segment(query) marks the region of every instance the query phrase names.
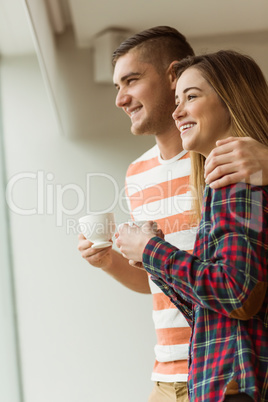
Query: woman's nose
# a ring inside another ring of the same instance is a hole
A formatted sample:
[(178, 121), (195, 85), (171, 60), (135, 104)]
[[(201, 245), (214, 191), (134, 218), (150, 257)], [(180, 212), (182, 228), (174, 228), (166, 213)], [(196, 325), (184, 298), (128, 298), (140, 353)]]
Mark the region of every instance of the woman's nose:
[(180, 119), (180, 118), (185, 116), (186, 112), (185, 108), (182, 103), (178, 105), (177, 106), (175, 110), (172, 115), (172, 116), (175, 121)]
[(172, 115), (173, 119), (176, 121), (178, 119), (180, 112), (179, 106), (178, 104), (175, 110)]

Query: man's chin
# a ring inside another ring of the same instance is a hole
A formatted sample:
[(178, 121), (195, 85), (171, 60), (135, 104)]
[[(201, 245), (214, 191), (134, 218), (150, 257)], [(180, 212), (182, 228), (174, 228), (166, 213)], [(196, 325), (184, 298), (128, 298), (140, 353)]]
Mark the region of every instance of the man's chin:
[(133, 135), (137, 136), (146, 135), (155, 135), (152, 133), (147, 129), (140, 127), (136, 127), (132, 125), (131, 127), (131, 131)]
[(139, 135), (143, 135), (143, 131), (136, 128), (132, 126), (131, 127), (131, 133), (136, 136)]

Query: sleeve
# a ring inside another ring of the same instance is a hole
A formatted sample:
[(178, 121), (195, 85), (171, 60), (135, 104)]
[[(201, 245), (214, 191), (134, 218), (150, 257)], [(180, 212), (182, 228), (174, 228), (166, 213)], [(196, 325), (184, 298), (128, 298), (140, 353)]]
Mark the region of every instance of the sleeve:
[(267, 204), (267, 192), (264, 188), (241, 183), (217, 190), (208, 190), (212, 193), (206, 200), (193, 255), (172, 246), (168, 243), (157, 237), (152, 238), (145, 248), (143, 258), (144, 267), (155, 278), (156, 282), (165, 284), (169, 291), (180, 295), (189, 302), (237, 319), (246, 320), (257, 314), (261, 307), (267, 290), (267, 249), (268, 245)]
[(125, 178), (125, 183), (124, 187), (125, 195), (125, 199), (127, 206), (127, 208), (131, 216), (132, 220), (133, 220), (132, 212), (131, 208), (131, 204), (128, 190), (128, 185), (127, 181), (128, 173), (129, 168), (128, 168)]

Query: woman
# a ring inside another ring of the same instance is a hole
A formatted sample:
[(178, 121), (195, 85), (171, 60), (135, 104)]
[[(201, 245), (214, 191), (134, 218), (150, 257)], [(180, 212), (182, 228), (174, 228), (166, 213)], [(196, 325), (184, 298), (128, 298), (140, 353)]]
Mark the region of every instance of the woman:
[(253, 186), (241, 183), (214, 190), (206, 186), (204, 190), (203, 168), (206, 157), (213, 148), (217, 140), (226, 138), (231, 135), (252, 137), (268, 146), (268, 87), (261, 70), (251, 58), (232, 51), (222, 51), (212, 54), (187, 58), (177, 65), (176, 109), (173, 116), (180, 132), (184, 149), (192, 151), (192, 183), (197, 192), (195, 206), (197, 215), (203, 202), (202, 215), (196, 239), (193, 255), (172, 246), (156, 235), (150, 222), (141, 228), (121, 226), (117, 235), (117, 245), (128, 259), (141, 262), (156, 283), (185, 315), (192, 327), (189, 358), (189, 395), (191, 401), (268, 401), (268, 293), (267, 289), (268, 275), (267, 263), (268, 253), (268, 187)]

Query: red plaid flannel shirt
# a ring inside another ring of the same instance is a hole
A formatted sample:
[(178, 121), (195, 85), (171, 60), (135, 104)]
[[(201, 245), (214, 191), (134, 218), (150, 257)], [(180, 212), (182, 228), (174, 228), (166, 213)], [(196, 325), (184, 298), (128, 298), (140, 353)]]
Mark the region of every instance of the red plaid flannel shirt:
[(268, 293), (267, 289), (268, 275), (267, 263), (268, 253), (268, 187), (258, 187), (240, 183), (217, 190), (212, 190), (207, 186), (205, 190), (202, 217), (196, 239), (193, 255), (178, 249), (157, 237), (151, 239), (144, 250), (143, 261), (145, 268), (151, 275), (152, 279), (184, 314), (193, 328), (189, 352), (189, 399), (194, 402), (219, 402), (224, 400), (225, 394), (247, 393), (256, 402), (268, 401)]

